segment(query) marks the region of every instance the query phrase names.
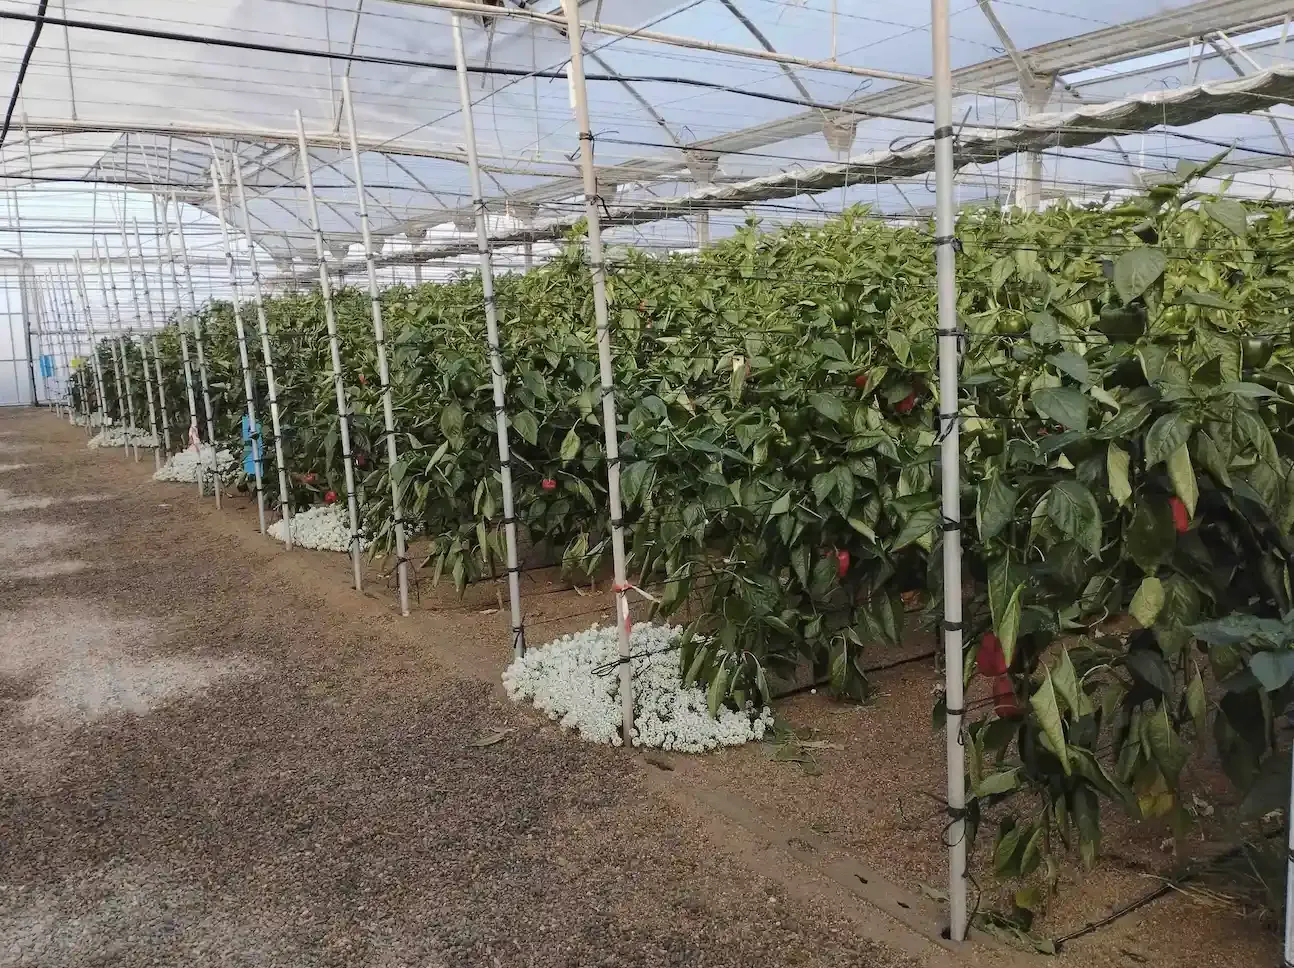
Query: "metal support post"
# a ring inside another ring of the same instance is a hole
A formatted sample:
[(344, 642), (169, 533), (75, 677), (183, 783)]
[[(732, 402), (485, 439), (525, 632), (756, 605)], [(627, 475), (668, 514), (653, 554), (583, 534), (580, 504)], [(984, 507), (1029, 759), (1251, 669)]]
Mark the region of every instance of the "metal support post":
[(240, 168), (235, 158), (230, 165), (234, 174), (238, 205), (241, 212), (243, 235), (248, 249), (253, 287), (253, 294), (272, 425), (279, 490), (280, 512), (284, 527), (284, 544), (289, 551), (292, 547), (291, 520), (291, 496), (284, 450), (276, 377), (264, 303), (262, 284), (255, 245), (251, 231), (246, 194)]
[[(146, 264), (144, 257), (141, 237), (137, 219), (132, 219), (136, 250), (139, 254), (140, 272), (140, 284), (143, 292), (145, 309), (149, 324), (148, 328), (155, 370), (156, 390), (158, 405), (158, 415), (161, 433), (158, 440), (163, 460), (170, 457), (169, 437), (171, 422), (168, 405), (166, 401), (159, 345), (157, 338), (158, 323), (154, 311)], [(141, 332), (141, 341), (145, 338)]]
[(936, 185), (936, 230), (935, 245), (937, 268), (939, 393), (943, 534), (943, 638), (945, 666), (947, 803), (949, 822), (945, 830), (949, 853), (949, 938), (957, 943), (965, 939), (967, 931), (967, 863), (965, 762), (962, 732), (965, 718), (963, 681), (960, 471), (958, 381), (960, 337), (957, 315), (955, 266), (956, 222), (953, 194), (954, 171), (948, 0), (931, 0), (932, 19)]
[[(208, 442), (212, 449), (212, 474), (216, 507), (220, 509), (223, 484), (219, 460), (219, 449), (214, 421), (209, 374), (205, 356), (204, 341), (197, 309), (196, 296), (184, 232), (182, 212), (173, 193), (170, 199), (177, 209), (177, 234), (186, 283), (186, 291), (189, 301), (189, 318), (192, 326), (208, 433)], [(199, 494), (203, 486), (203, 476), (199, 473)]]
[(484, 298), (484, 310), (488, 351), (492, 377), (497, 443), (500, 465), (512, 631), (514, 654), (519, 657), (525, 655), (525, 639), (520, 599), (519, 564), (506, 404), (506, 384), (500, 345), (497, 304), (494, 289), (492, 255), (489, 244), (485, 202), (482, 188), (460, 16), (454, 13), (451, 17), (461, 112), (463, 116), (465, 146), (468, 156), (470, 185)]
[[(125, 329), (121, 318), (115, 278), (111, 271), (111, 259), (106, 235), (104, 241), (104, 258), (98, 257), (96, 240), (92, 239), (92, 254), (96, 260), (104, 304), (108, 305), (107, 292), (111, 292), (112, 304), (108, 321), (109, 332), (113, 334), (115, 342), (111, 343), (119, 397), (119, 417), (125, 419), (128, 414), (128, 427), (126, 431), (124, 448), (128, 451), (133, 447), (135, 459), (139, 460), (137, 444), (134, 440), (136, 432), (136, 423), (133, 402), (133, 387), (128, 366), (124, 366), (125, 352), (121, 333)], [(120, 407), (120, 395), (124, 384), (126, 408)], [(107, 291), (103, 290), (107, 276)], [(88, 297), (84, 295), (88, 312)], [(113, 333), (114, 320), (117, 330)]]
[(141, 307), (124, 215), (121, 224), (121, 234), (126, 260), (127, 274), (129, 279), (134, 311), (134, 334), (139, 342), (139, 350), (143, 372), (148, 413), (151, 430), (155, 443), (153, 451), (155, 470), (160, 469), (160, 434), (157, 411), (154, 400), (154, 391), (152, 378), (149, 367), (146, 338), (144, 334), (144, 324), (141, 314)]
[(593, 141), (588, 108), (578, 0), (562, 0), (570, 48), (569, 75), (577, 124), (588, 236), (588, 254), (592, 281), (603, 412), (603, 425), (608, 471), (608, 494), (610, 509), (615, 600), (619, 645), (619, 685), (622, 714), (622, 737), (626, 746), (632, 744), (634, 703), (630, 646), (631, 620), (627, 595), (626, 556), (621, 498), (617, 415), (615, 405), (613, 359), (609, 327), (602, 242), (600, 232), (599, 198), (593, 156)]
[(254, 383), (247, 347), (246, 334), (240, 307), (240, 290), (224, 210), (223, 195), (218, 162), (213, 156), (210, 170), (218, 220), (220, 225), (226, 265), (232, 289), (232, 306), (245, 393), (245, 406), (248, 423), (248, 432), (253, 455), (254, 484), (256, 493), (259, 529), (262, 534), (266, 533), (265, 504), (263, 485), (263, 447), (257, 419)]
[[(409, 564), (403, 515), (401, 487), (395, 469), (398, 458), (390, 376), (381, 306), (361, 162), (357, 139), (353, 102), (348, 77), (342, 77), (342, 84), (354, 171), (354, 176), (366, 265), (381, 395), (392, 506), (392, 524), (396, 550), (400, 609), (402, 615), (409, 615)], [(505, 519), (512, 518), (510, 480), (505, 477)], [(504, 474), (509, 474), (505, 461)]]
[(360, 591), (362, 584), (360, 537), (353, 457), (350, 436), (350, 416), (341, 364), (339, 335), (333, 306), (323, 238), (314, 189), (310, 161), (301, 113), (297, 110), (295, 117), (298, 134), (299, 153), (316, 251), (317, 267), (330, 345), (332, 370), (338, 413), (344, 477), (347, 495), (350, 529), (350, 548), (355, 589)]

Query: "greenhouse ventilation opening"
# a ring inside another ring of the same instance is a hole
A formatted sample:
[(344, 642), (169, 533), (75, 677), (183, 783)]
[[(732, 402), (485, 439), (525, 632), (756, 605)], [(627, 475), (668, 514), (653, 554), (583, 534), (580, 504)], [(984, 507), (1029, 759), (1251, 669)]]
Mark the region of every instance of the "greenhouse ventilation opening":
[[(634, 619), (686, 609), (708, 588), (762, 587), (773, 600), (802, 585), (814, 617), (715, 605), (674, 644), (712, 706), (768, 700), (767, 635), (840, 685), (861, 676), (861, 652), (901, 624), (888, 582), (912, 547), (941, 560), (928, 574), (942, 641), (948, 938), (963, 941), (970, 923), (967, 858), (982, 807), (1015, 787), (986, 792), (968, 683), (986, 642), (974, 589), (987, 585), (988, 637), (1004, 646), (1001, 684), (1030, 613), (1009, 559), (984, 582), (965, 561), (985, 530), (985, 498), (1023, 500), (1005, 481), (965, 475), (967, 450), (1019, 415), (966, 413), (964, 362), (977, 340), (1022, 336), (1057, 370), (1027, 392), (1051, 391), (1048, 434), (1086, 433), (1089, 411), (1127, 407), (1089, 377), (1091, 342), (1071, 350), (1050, 327), (1080, 283), (1029, 311), (996, 296), (1009, 281), (1045, 277), (1066, 240), (1020, 246), (1012, 218), (1095, 205), (1112, 217), (1144, 216), (1129, 232), (1156, 255), (1110, 249), (1108, 281), (1082, 283), (1117, 313), (1237, 311), (1230, 295), (1194, 291), (1161, 308), (1171, 223), (1156, 222), (1165, 204), (1204, 213), (1238, 237), (1294, 196), (1288, 3), (1268, 0), (1038, 0), (934, 0), (926, 12), (835, 0), (564, 0), (494, 5), (461, 0), (220, 0), (203, 4), (0, 1), (0, 29), (17, 62), (0, 154), (9, 219), (0, 242), (0, 405), (43, 404), (84, 425), (93, 445), (152, 451), (156, 470), (192, 451), (192, 482), (219, 505), (240, 489), (256, 504), (261, 533), (280, 526), (284, 548), (329, 547), (349, 554), (354, 590), (365, 588), (365, 549), (383, 562), (402, 616), (424, 582), (507, 582), (508, 647), (518, 661), (537, 645), (524, 579), (549, 531), (566, 572), (604, 581), (618, 642), (614, 668), (622, 744), (635, 742)], [(934, 319), (900, 318), (868, 330), (897, 363), (860, 369), (859, 316), (885, 319), (908, 270), (872, 253), (847, 266), (827, 253), (801, 271), (837, 273), (816, 303), (784, 267), (762, 263), (755, 225), (766, 238), (857, 225), (920, 233), (933, 267)], [(912, 470), (878, 499), (910, 515), (896, 534), (878, 536), (863, 487), (883, 417), (920, 413), (926, 390), (937, 396), (916, 463), (933, 470), (921, 489)], [(1087, 708), (1065, 648), (1065, 668), (1041, 665), (994, 709), (1037, 720), (1044, 750), (1072, 774), (1061, 707)], [(828, 425), (847, 460), (828, 468), (819, 451), (799, 455), (815, 474), (802, 493), (768, 493), (730, 468), (796, 462), (720, 407), (755, 399), (788, 450)], [(783, 545), (833, 513), (849, 531), (763, 575), (741, 539), (718, 551), (714, 519), (777, 533)], [(989, 309), (957, 288), (963, 226), (1003, 218)], [(671, 507), (667, 494), (646, 502), (659, 469), (685, 451), (715, 458), (697, 476), (733, 503)], [(848, 405), (816, 383), (789, 404), (765, 347), (818, 352), (831, 376), (854, 381)], [(1175, 499), (1194, 515), (1196, 469), (1188, 443), (1204, 416), (1166, 434), (1164, 459)], [(751, 284), (748, 304), (717, 307), (714, 288), (683, 309), (668, 288), (685, 278)], [(713, 327), (690, 361), (658, 370), (681, 319)], [(800, 306), (804, 347), (786, 348), (765, 324), (775, 298)], [(844, 592), (861, 536), (889, 572), (873, 585)], [(1238, 377), (1268, 368), (1266, 359), (1221, 379), (1231, 357), (1219, 350), (1219, 383), (1258, 400), (1281, 392)], [(1168, 595), (1155, 562), (1128, 609), (1155, 618)], [(1088, 506), (1063, 487), (1074, 505), (1038, 504), (1035, 519), (1077, 531)], [(254, 440), (251, 475), (224, 460), (242, 420)], [(839, 590), (851, 620), (833, 629), (810, 588)], [(1114, 438), (1106, 474), (1127, 481), (1129, 457)], [(648, 260), (674, 274), (656, 290), (638, 290)], [(683, 439), (677, 428), (713, 412), (717, 431)], [(713, 539), (684, 562), (671, 557), (694, 532)], [(1151, 384), (1170, 365), (1153, 350), (1140, 356)], [(984, 322), (994, 311), (1020, 325), (1015, 334)]]

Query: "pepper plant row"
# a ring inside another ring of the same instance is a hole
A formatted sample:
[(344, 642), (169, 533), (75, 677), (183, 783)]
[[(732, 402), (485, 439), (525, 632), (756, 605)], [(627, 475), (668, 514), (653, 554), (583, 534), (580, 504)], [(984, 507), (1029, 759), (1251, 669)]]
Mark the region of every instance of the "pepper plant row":
[[(1196, 636), (1198, 623), (1241, 615), (1272, 619), (1290, 612), (1294, 511), (1294, 353), (1289, 343), (1294, 267), (1294, 229), (1285, 210), (1193, 191), (1200, 168), (1183, 165), (1175, 178), (1115, 207), (1057, 207), (1040, 214), (968, 212), (959, 220), (958, 309), (965, 335), (962, 371), (963, 546), (969, 576), (965, 673), (988, 697), (968, 726), (972, 829), (993, 810), (997, 873), (1025, 877), (1074, 846), (1088, 863), (1097, 855), (1102, 807), (1187, 822), (1180, 779), (1192, 751), (1212, 743), (1242, 796), (1280, 788), (1273, 715), (1291, 699), (1294, 655), (1280, 637)], [(808, 662), (843, 696), (865, 696), (864, 653), (904, 635), (905, 595), (940, 601), (938, 447), (934, 411), (936, 309), (933, 248), (927, 227), (891, 226), (856, 209), (824, 225), (760, 233), (754, 223), (697, 255), (614, 252), (609, 282), (622, 439), (622, 487), (633, 580), (658, 586), (661, 614), (690, 610), (680, 658), (685, 681), (708, 683), (712, 706), (767, 700), (772, 677)], [(496, 571), (504, 557), (502, 511), (480, 279), (468, 274), (451, 282), (384, 292), (399, 462), (383, 462), (380, 394), (366, 292), (344, 290), (334, 295), (369, 547), (384, 554), (391, 544), (388, 476), (396, 478), (410, 531), (428, 542), (427, 568), (459, 587)], [(518, 515), (531, 537), (557, 548), (568, 570), (593, 575), (609, 557), (609, 527), (591, 286), (579, 237), (543, 267), (497, 280)], [(266, 301), (295, 505), (306, 506), (344, 487), (327, 338), (318, 291)], [(240, 446), (241, 378), (229, 304), (209, 304), (199, 314), (224, 445)], [(171, 401), (184, 401), (176, 335), (161, 339)]]

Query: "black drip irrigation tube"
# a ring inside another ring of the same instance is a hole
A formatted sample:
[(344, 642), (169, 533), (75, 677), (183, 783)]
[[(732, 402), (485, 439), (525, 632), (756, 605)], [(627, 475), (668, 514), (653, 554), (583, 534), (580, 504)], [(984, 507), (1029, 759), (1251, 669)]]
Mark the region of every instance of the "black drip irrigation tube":
[[(1052, 940), (1058, 954), (1065, 944), (1094, 933), (1133, 913), (1163, 897), (1179, 887), (1197, 878), (1201, 872), (1215, 865), (1239, 856), (1245, 849), (1246, 844), (1237, 844), (1197, 867), (1187, 870), (1175, 877), (1167, 879), (1161, 884), (1141, 897), (1117, 908), (1107, 916), (1092, 922), (1062, 937)], [(1283, 836), (1283, 832), (1267, 837)]]
[(1067, 943), (1091, 934), (1150, 904), (1171, 892), (1179, 886), (1191, 879), (1192, 874), (1187, 873), (1178, 878), (1166, 881), (1145, 895), (1114, 910), (1110, 915), (1089, 923), (1065, 936), (1052, 940), (1056, 953), (1059, 954)]

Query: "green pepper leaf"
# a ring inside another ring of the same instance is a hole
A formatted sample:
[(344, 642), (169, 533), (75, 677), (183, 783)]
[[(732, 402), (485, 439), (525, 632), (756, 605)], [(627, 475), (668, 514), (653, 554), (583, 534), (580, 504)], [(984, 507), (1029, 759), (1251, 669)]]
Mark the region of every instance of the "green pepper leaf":
[(1032, 401), (1035, 408), (1041, 415), (1060, 424), (1069, 430), (1082, 431), (1087, 427), (1090, 400), (1082, 393), (1070, 387), (1046, 387), (1032, 393)]
[(1071, 775), (1071, 766), (1068, 755), (1062, 721), (1051, 673), (1047, 670), (1043, 679), (1030, 697), (1030, 703), (1041, 727), (1050, 743), (1053, 752), (1061, 762), (1066, 775)]
[(1125, 251), (1114, 263), (1114, 286), (1125, 306), (1141, 295), (1162, 276), (1167, 266), (1167, 256), (1161, 249), (1150, 247), (1140, 247)]
[(1164, 604), (1165, 596), (1163, 584), (1157, 577), (1147, 576), (1143, 580), (1134, 595), (1129, 608), (1130, 613), (1145, 629), (1153, 626)]

